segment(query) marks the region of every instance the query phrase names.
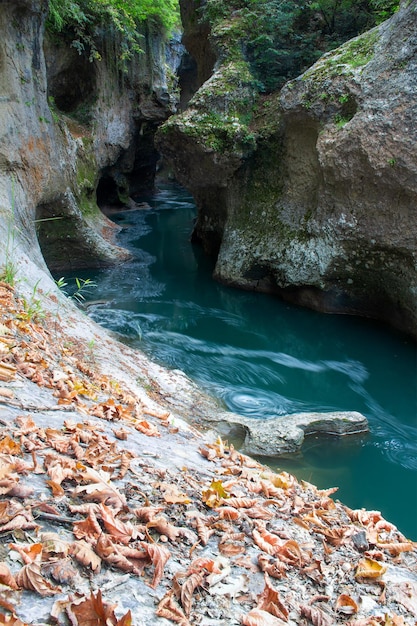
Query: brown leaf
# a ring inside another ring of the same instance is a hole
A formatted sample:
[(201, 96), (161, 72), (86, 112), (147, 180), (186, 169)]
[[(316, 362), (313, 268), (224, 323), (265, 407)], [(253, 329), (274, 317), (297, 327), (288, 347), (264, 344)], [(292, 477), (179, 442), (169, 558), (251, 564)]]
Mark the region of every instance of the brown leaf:
[(158, 517), (153, 520), (149, 521), (146, 528), (153, 528), (157, 530), (161, 535), (165, 535), (171, 541), (175, 541), (181, 533), (180, 530), (170, 523), (163, 517)]
[(252, 533), (254, 541), (259, 548), (268, 554), (273, 555), (277, 554), (277, 548), (281, 546), (281, 540), (278, 536), (268, 532), (269, 531), (264, 530), (260, 532), (255, 528)]
[(285, 563), (281, 562), (276, 559), (271, 559), (265, 554), (258, 554), (258, 562), (260, 569), (268, 574), (273, 578), (280, 579), (286, 576), (287, 566)]
[(46, 563), (42, 564), (41, 568), (42, 574), (51, 577), (59, 583), (64, 584), (71, 584), (78, 575), (78, 573), (73, 566), (68, 558), (64, 558), (51, 560)]
[(103, 602), (102, 598), (101, 591), (98, 591), (96, 597), (93, 592), (90, 597), (73, 603), (67, 607), (67, 612), (70, 618), (75, 617), (76, 622), (71, 622), (76, 626), (131, 626), (131, 615), (130, 611), (119, 621), (114, 613), (114, 609), (117, 605)]
[[(123, 554), (122, 550), (123, 546), (118, 546), (112, 542), (110, 537), (103, 533), (98, 539), (95, 548), (98, 555), (107, 563), (123, 571), (130, 572), (139, 575), (141, 572), (133, 562), (128, 557)], [(140, 557), (138, 553), (136, 557)]]
[(140, 421), (135, 423), (135, 429), (144, 434), (148, 436), (160, 437), (160, 434), (157, 427), (146, 420), (142, 420)]
[(74, 522), (73, 527), (73, 533), (77, 539), (85, 539), (91, 542), (95, 542), (102, 533), (102, 529), (92, 509), (90, 509), (89, 513), (87, 518), (83, 520)]
[(165, 508), (164, 506), (146, 506), (137, 508), (133, 511), (140, 521), (149, 522)]
[(235, 521), (240, 517), (240, 513), (238, 509), (230, 507), (223, 507), (218, 509), (218, 510), (219, 519), (224, 519), (230, 521)]
[(288, 620), (289, 611), (281, 601), (278, 593), (272, 586), (268, 574), (264, 573), (265, 581), (265, 587), (263, 592), (258, 597), (258, 608), (263, 610), (285, 621)]
[(335, 610), (346, 615), (352, 615), (358, 611), (358, 606), (354, 599), (350, 596), (346, 594), (341, 594), (337, 599), (335, 605)]
[(335, 620), (330, 615), (326, 613), (321, 609), (317, 607), (313, 607), (308, 605), (300, 605), (300, 609), (301, 615), (311, 621), (314, 626), (334, 626)]
[(42, 575), (40, 568), (40, 563), (34, 562), (23, 566), (21, 570), (15, 576), (17, 584), (21, 587), (25, 589), (34, 591), (43, 596), (53, 595), (61, 592), (61, 589), (52, 586)]
[(247, 615), (243, 616), (242, 621), (242, 626), (281, 626), (285, 625), (285, 622), (278, 618), (263, 610), (258, 608), (253, 608)]
[(163, 575), (164, 567), (171, 555), (168, 549), (164, 547), (157, 544), (149, 544), (145, 542), (141, 541), (140, 544), (141, 546), (147, 553), (152, 562), (152, 563), (155, 568), (153, 579), (150, 585), (154, 590), (157, 587)]
[(132, 524), (123, 522), (116, 518), (112, 510), (103, 504), (100, 504), (100, 513), (106, 529), (113, 539), (120, 543), (126, 544), (127, 545), (131, 539), (136, 537), (135, 527)]
[(99, 573), (101, 566), (101, 558), (97, 555), (89, 544), (83, 540), (73, 542), (70, 547), (70, 554), (80, 563), (85, 566), (90, 568), (94, 572)]
[(16, 590), (19, 588), (14, 577), (10, 571), (8, 567), (4, 562), (0, 562), (0, 583), (9, 587), (12, 589)]
[(259, 504), (259, 500), (251, 498), (231, 497), (230, 496), (225, 503), (228, 507), (229, 506), (236, 508), (248, 508), (248, 509)]
[(17, 369), (16, 367), (10, 364), (6, 363), (0, 363), (0, 381), (7, 382), (12, 380), (15, 378)]
[(181, 587), (181, 591), (180, 595), (181, 603), (187, 616), (189, 616), (191, 609), (192, 601), (192, 597), (195, 590), (197, 588), (203, 583), (204, 577), (202, 573), (195, 573), (188, 576), (186, 580)]
[(184, 613), (180, 607), (173, 598), (171, 593), (169, 593), (160, 601), (156, 610), (156, 616), (164, 618), (170, 620), (182, 626), (189, 626), (190, 624)]
[(89, 484), (77, 487), (74, 491), (75, 494), (85, 494), (84, 498), (104, 503), (118, 510), (126, 508), (126, 502), (125, 498), (110, 481), (110, 474), (101, 470), (96, 470), (78, 463), (77, 466), (80, 470), (80, 476), (82, 480), (90, 482)]

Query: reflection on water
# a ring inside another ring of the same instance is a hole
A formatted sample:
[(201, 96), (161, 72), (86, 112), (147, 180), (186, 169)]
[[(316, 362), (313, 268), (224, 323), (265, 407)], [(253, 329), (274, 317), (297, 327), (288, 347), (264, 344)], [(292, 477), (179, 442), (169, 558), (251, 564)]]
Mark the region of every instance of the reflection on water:
[(114, 220), (124, 227), (119, 242), (134, 253), (135, 259), (115, 268), (87, 274), (99, 285), (90, 298), (108, 300), (106, 305), (91, 305), (88, 313), (100, 324), (123, 335), (125, 341), (141, 349), (167, 366), (181, 369), (222, 400), (229, 409), (259, 419), (306, 410), (357, 410), (368, 416), (371, 432), (370, 436), (346, 440), (309, 437), (299, 458), (279, 462), (278, 466), (322, 487), (338, 485), (340, 499), (353, 508), (378, 509), (412, 539), (417, 539), (417, 363), (415, 346), (402, 336), (376, 323), (351, 317), (324, 315), (289, 305), (269, 296), (226, 288), (212, 281), (210, 262), (189, 241), (195, 207), (184, 190), (172, 184), (147, 200), (153, 209), (146, 211), (126, 211), (115, 216)]

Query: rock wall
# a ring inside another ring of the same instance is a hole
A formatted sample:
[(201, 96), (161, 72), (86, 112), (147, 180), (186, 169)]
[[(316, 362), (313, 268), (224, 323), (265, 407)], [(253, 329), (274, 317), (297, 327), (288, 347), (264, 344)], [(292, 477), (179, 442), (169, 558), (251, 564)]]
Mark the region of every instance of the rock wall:
[(214, 72), (191, 101), (186, 112), (169, 119), (158, 133), (158, 147), (171, 162), (180, 181), (193, 193), (199, 207), (194, 235), (216, 259), (215, 277), (225, 283), (249, 289), (271, 292), (298, 303), (327, 312), (352, 313), (381, 319), (417, 337), (417, 129), (413, 122), (417, 115), (417, 5), (406, 1), (391, 19), (323, 57), (303, 75), (285, 85), (281, 92), (268, 97), (258, 96), (241, 46), (227, 43), (236, 22), (231, 20), (210, 35), (219, 57)]
[[(115, 225), (105, 218), (97, 206), (97, 196), (123, 202), (141, 186), (151, 186), (158, 156), (153, 145), (153, 135), (157, 125), (176, 109), (171, 73), (167, 63), (166, 48), (161, 38), (144, 33), (145, 53), (134, 60), (125, 75), (116, 68), (112, 51), (104, 52), (102, 60), (90, 62), (70, 47), (45, 40), (44, 24), (47, 11), (47, 0), (6, 0), (1, 3), (0, 20), (0, 191), (0, 235), (7, 243), (0, 252), (0, 267), (9, 266), (18, 275), (25, 276), (29, 265), (34, 262), (41, 272), (41, 281), (47, 281), (45, 258), (51, 270), (108, 265), (127, 258), (127, 252), (114, 245)], [(170, 58), (174, 65), (179, 63), (179, 54)]]

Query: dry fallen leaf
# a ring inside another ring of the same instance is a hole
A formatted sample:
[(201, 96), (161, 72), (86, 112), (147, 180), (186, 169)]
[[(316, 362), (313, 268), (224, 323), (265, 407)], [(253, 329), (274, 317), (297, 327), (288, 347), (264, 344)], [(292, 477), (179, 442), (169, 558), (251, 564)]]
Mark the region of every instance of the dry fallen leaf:
[(182, 626), (190, 626), (190, 624), (184, 613), (180, 607), (175, 601), (172, 596), (172, 592), (164, 596), (164, 597), (159, 603), (156, 611), (156, 615), (165, 619), (170, 620)]
[(171, 554), (168, 549), (163, 546), (156, 544), (148, 544), (145, 542), (141, 541), (140, 545), (147, 553), (152, 563), (155, 568), (153, 578), (150, 586), (154, 589), (157, 587), (163, 575), (164, 566), (168, 560), (171, 556)]
[(314, 626), (334, 626), (335, 622), (334, 618), (332, 617), (321, 609), (320, 608), (308, 605), (300, 605), (300, 609), (301, 615), (311, 621)]
[(1, 562), (0, 563), (0, 583), (9, 587), (12, 589), (16, 590), (19, 588), (14, 577), (5, 563)]
[(72, 542), (70, 549), (70, 554), (80, 563), (85, 566), (90, 568), (94, 572), (99, 573), (101, 566), (101, 559), (92, 548), (90, 544), (89, 544), (83, 540)]
[(367, 557), (362, 559), (358, 562), (357, 567), (355, 574), (355, 579), (368, 579), (375, 580), (381, 577), (386, 571), (387, 567), (383, 565), (377, 561), (373, 559)]
[(61, 589), (52, 586), (42, 575), (40, 568), (40, 563), (34, 562), (23, 566), (21, 570), (15, 576), (17, 584), (21, 587), (38, 593), (43, 596), (53, 595), (61, 592)]
[(337, 599), (335, 605), (335, 610), (346, 615), (352, 615), (358, 611), (358, 606), (354, 599), (350, 596), (346, 594), (341, 594)]
[[(117, 605), (103, 602), (102, 598), (101, 591), (98, 591), (96, 597), (93, 592), (90, 597), (73, 603), (67, 606), (67, 612), (73, 626), (131, 626), (131, 614), (129, 610), (119, 621), (114, 613), (114, 609)], [(72, 621), (74, 617), (76, 621)]]
[(285, 626), (286, 622), (259, 608), (253, 608), (248, 614), (243, 617), (241, 622), (243, 626)]
[(264, 591), (258, 596), (258, 608), (263, 610), (285, 621), (288, 620), (289, 611), (282, 602), (279, 597), (278, 591), (275, 590), (271, 584), (268, 574), (264, 573), (265, 585)]
[(222, 502), (224, 498), (228, 498), (229, 495), (224, 488), (223, 483), (219, 480), (213, 480), (209, 487), (202, 492), (202, 501), (208, 506), (212, 508), (219, 506)]

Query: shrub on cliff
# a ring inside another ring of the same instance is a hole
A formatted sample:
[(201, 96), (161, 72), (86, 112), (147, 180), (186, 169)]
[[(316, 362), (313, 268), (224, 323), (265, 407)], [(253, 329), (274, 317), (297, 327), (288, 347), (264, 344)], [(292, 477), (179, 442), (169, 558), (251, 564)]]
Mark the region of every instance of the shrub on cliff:
[(100, 58), (100, 41), (110, 33), (117, 39), (119, 46), (119, 60), (123, 62), (132, 56), (135, 52), (141, 52), (139, 25), (144, 22), (165, 34), (169, 34), (175, 26), (179, 24), (179, 8), (177, 0), (50, 0), (47, 21), (47, 28), (50, 32), (68, 38), (80, 54), (88, 54), (91, 60)]
[(229, 0), (225, 2), (218, 0), (207, 0), (202, 9), (204, 17), (214, 26), (230, 21), (230, 27), (237, 29), (233, 24), (240, 22), (239, 34), (254, 74), (258, 79), (261, 90), (268, 92), (280, 87), (288, 80), (295, 77), (310, 66), (324, 53), (337, 47), (349, 39), (371, 28), (385, 19), (398, 9), (399, 0)]

